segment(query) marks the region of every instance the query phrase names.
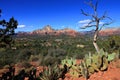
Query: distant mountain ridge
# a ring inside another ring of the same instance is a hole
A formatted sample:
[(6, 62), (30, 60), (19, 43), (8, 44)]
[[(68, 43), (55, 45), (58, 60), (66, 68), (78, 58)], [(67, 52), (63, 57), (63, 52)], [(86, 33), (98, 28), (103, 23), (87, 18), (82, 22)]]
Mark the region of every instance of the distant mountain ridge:
[[(107, 29), (103, 29), (99, 31), (99, 35), (101, 36), (105, 36), (116, 35), (120, 35), (120, 28), (105, 28)], [(84, 35), (93, 35), (94, 34), (94, 30), (90, 30), (92, 31), (86, 31), (85, 30)]]
[(120, 28), (106, 28), (108, 29), (101, 30), (100, 33), (101, 36), (114, 35), (120, 35)]
[[(16, 34), (21, 35), (44, 35), (42, 36), (48, 35), (52, 35), (56, 36), (63, 35), (73, 36), (74, 37), (80, 35), (93, 35), (94, 33), (93, 29), (92, 31), (80, 32), (78, 32), (72, 29), (68, 28), (57, 30), (53, 29), (50, 25), (47, 25), (41, 29), (39, 29), (29, 32), (20, 32)], [(99, 32), (99, 35), (102, 36), (116, 35), (117, 33), (117, 35), (120, 34), (120, 28), (107, 28), (109, 29), (104, 29)]]
[[(38, 29), (31, 32), (19, 32), (18, 35), (44, 35), (42, 36), (48, 35), (52, 35), (56, 36), (63, 35), (73, 36), (74, 37), (78, 35), (79, 33), (76, 31), (72, 29), (68, 28), (57, 30), (53, 29), (50, 25), (47, 25), (41, 29)], [(81, 32), (80, 34), (82, 34)]]
[(69, 28), (61, 29), (62, 30), (57, 30), (53, 29), (50, 25), (45, 26), (43, 29), (35, 30), (31, 33), (33, 34), (46, 35), (57, 35), (55, 36), (63, 34), (71, 36), (76, 36), (76, 35), (78, 32)]

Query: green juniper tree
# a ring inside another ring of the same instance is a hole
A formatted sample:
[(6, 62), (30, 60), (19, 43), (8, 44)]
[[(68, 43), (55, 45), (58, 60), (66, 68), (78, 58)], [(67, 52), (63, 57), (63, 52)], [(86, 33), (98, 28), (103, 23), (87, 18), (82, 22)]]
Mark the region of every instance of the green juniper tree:
[[(14, 17), (10, 18), (11, 19), (7, 22), (6, 20), (0, 20), (0, 45), (4, 44), (8, 47), (11, 47), (11, 43), (13, 42), (13, 38), (12, 37), (15, 33), (15, 29), (16, 29), (18, 24), (17, 20), (13, 19), (15, 18)], [(0, 17), (2, 12), (0, 9)]]

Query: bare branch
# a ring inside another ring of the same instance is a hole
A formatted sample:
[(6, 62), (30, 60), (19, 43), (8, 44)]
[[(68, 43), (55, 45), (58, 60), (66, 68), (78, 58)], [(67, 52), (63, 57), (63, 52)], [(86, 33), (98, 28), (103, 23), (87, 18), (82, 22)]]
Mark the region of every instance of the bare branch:
[(94, 25), (87, 25), (80, 28), (82, 29), (86, 29), (87, 28), (97, 26), (93, 24)]
[(91, 14), (89, 14), (85, 12), (83, 12), (85, 11), (81, 9), (82, 14), (86, 16), (91, 16)]
[(91, 24), (95, 22), (95, 20), (91, 20), (88, 24), (87, 22), (87, 25), (83, 26), (81, 29), (87, 29), (85, 28), (96, 26), (95, 24)]
[(102, 17), (99, 18), (99, 20), (104, 20), (107, 16), (106, 17), (107, 12), (105, 11)]
[(94, 20), (92, 20), (87, 24), (90, 25), (94, 22), (96, 21)]
[(95, 5), (95, 11), (97, 11), (98, 1), (98, 0), (97, 1)]
[(0, 18), (1, 16), (2, 10), (0, 8)]
[(102, 25), (99, 30), (99, 31), (102, 30), (103, 27), (109, 25), (113, 23), (113, 21), (109, 22), (107, 22)]
[(98, 0), (97, 1), (95, 5), (91, 2), (93, 1), (91, 0), (88, 2), (84, 2), (91, 7), (95, 12), (97, 11), (98, 1)]
[(112, 18), (111, 18), (107, 16), (106, 18), (107, 18), (113, 22)]
[[(107, 16), (101, 16), (103, 17), (99, 18), (99, 20), (108, 19), (111, 21), (105, 23), (100, 27), (99, 31), (105, 26), (112, 24), (113, 22), (112, 18), (111, 18)], [(105, 14), (106, 14), (106, 13), (105, 12)]]
[(84, 29), (89, 28), (97, 25), (86, 25), (88, 26), (84, 26), (79, 29)]
[(97, 1), (94, 6), (93, 2), (92, 4), (92, 0), (88, 1), (90, 2), (84, 2), (88, 5), (93, 9), (94, 13), (95, 14), (90, 15), (91, 17), (96, 18), (98, 14), (97, 12), (98, 0)]
[(85, 5), (86, 4), (93, 8), (94, 10), (94, 4), (93, 6), (92, 0), (91, 0), (88, 2), (85, 1)]
[(92, 24), (94, 25), (89, 25), (85, 27), (93, 27), (97, 25)]

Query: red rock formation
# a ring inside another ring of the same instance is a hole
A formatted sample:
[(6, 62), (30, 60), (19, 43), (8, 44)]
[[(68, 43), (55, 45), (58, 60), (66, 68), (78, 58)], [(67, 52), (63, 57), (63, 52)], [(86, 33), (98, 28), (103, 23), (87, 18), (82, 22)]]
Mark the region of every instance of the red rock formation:
[(42, 29), (36, 30), (30, 33), (32, 34), (45, 35), (53, 35), (57, 36), (62, 34), (66, 35), (73, 36), (75, 37), (77, 34), (78, 33), (74, 30), (67, 28), (59, 30), (55, 30), (53, 29), (48, 25), (46, 26)]
[(120, 34), (120, 28), (108, 28), (110, 29), (105, 29), (100, 31), (99, 34), (101, 36), (106, 36), (111, 35)]

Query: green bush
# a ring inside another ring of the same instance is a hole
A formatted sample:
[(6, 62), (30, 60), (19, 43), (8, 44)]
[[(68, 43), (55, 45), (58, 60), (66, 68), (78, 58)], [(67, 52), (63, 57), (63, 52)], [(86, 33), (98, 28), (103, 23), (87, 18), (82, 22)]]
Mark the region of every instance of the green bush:
[(55, 66), (50, 67), (52, 66), (48, 66), (48, 68), (44, 70), (44, 71), (41, 75), (43, 76), (40, 76), (40, 80), (59, 80), (60, 76), (61, 78), (62, 73), (61, 68), (60, 70), (59, 66), (55, 65)]

